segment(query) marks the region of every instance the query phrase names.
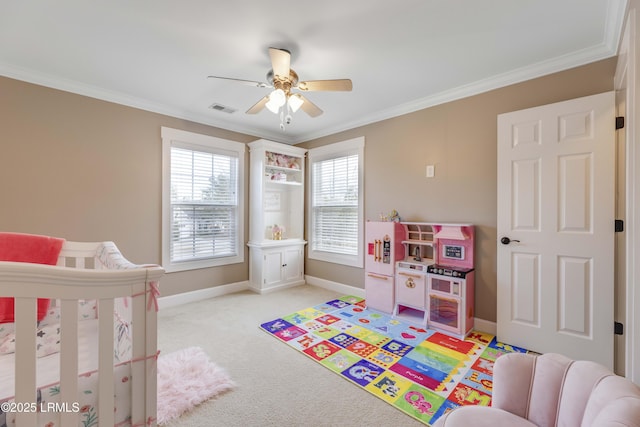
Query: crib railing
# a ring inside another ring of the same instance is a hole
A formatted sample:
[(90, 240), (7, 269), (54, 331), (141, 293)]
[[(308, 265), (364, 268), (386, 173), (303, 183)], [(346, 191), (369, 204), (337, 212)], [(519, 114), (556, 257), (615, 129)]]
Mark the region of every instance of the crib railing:
[[(22, 403), (22, 408), (29, 408), (36, 404), (37, 395), (36, 378), (36, 364), (37, 298), (59, 299), (61, 312), (60, 359), (60, 402), (71, 408), (78, 398), (78, 358), (78, 300), (96, 299), (98, 307), (98, 413), (100, 426), (114, 426), (114, 308), (119, 300), (131, 305), (132, 354), (131, 359), (131, 426), (156, 425), (156, 377), (157, 331), (156, 309), (157, 283), (164, 272), (160, 266), (137, 266), (128, 262), (112, 243), (88, 243), (66, 242), (60, 255), (58, 266), (8, 262), (0, 262), (0, 296), (15, 298), (15, 403)], [(34, 426), (37, 422), (37, 413), (28, 410), (16, 413), (17, 426)], [(79, 425), (78, 411), (62, 411), (61, 424), (66, 426)]]

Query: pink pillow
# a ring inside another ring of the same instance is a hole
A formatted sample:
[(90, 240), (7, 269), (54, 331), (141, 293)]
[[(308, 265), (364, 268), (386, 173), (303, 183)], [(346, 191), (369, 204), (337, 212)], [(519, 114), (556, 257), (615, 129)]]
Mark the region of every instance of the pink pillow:
[[(14, 298), (0, 297), (0, 323), (14, 322)], [(37, 301), (37, 318), (38, 322), (42, 320), (46, 315), (48, 311), (50, 304), (50, 299), (40, 299), (40, 297)]]
[[(64, 239), (54, 238), (53, 237), (18, 233), (8, 233), (0, 232), (0, 261), (5, 261), (34, 263), (50, 265), (56, 265), (58, 257), (64, 243)], [(13, 298), (0, 298), (0, 323), (10, 322), (14, 322), (14, 303)], [(37, 317), (38, 321), (42, 320), (46, 314), (50, 303), (49, 299), (38, 299), (37, 304)]]

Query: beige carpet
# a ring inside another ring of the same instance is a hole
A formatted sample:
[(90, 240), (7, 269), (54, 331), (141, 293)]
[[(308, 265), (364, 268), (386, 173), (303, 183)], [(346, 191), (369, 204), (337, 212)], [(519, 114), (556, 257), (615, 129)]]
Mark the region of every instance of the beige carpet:
[(201, 347), (217, 365), (225, 369), (237, 385), (235, 389), (204, 403), (167, 425), (171, 427), (226, 426), (258, 427), (265, 426), (312, 426), (316, 427), (353, 426), (396, 426), (411, 427), (424, 425), (302, 355), (259, 329), (260, 324), (280, 316), (333, 299), (341, 294), (307, 285), (263, 295), (247, 291), (160, 310), (158, 321), (158, 347), (164, 354), (191, 346)]

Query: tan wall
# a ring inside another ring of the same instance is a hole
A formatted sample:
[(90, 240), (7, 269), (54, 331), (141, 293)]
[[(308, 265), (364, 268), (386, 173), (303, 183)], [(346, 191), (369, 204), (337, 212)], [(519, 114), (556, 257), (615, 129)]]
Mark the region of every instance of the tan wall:
[[(79, 241), (113, 240), (126, 257), (136, 263), (161, 263), (161, 148), (160, 127), (166, 126), (244, 142), (252, 141), (257, 138), (52, 89), (0, 77), (0, 230), (52, 235)], [(168, 274), (161, 282), (163, 296), (218, 285), (248, 280), (248, 262), (231, 266)]]
[[(377, 220), (380, 212), (399, 211), (403, 221), (420, 221), (467, 222), (476, 224), (476, 317), (491, 321), (496, 321), (496, 295), (497, 141), (497, 114), (613, 90), (614, 58), (427, 109), (301, 144), (307, 149), (360, 136), (365, 136), (364, 184), (366, 219)], [(331, 281), (364, 287), (364, 271), (360, 269), (333, 265), (329, 269), (324, 262), (306, 259), (306, 274)], [(425, 178), (426, 164), (435, 164), (435, 178)]]
[[(47, 234), (83, 241), (113, 240), (130, 260), (142, 263), (161, 262), (161, 150), (160, 127), (165, 126), (245, 142), (253, 141), (254, 137), (0, 77), (0, 230)], [(376, 219), (379, 213), (397, 209), (406, 221), (462, 221), (476, 224), (477, 283), (476, 316), (493, 322), (496, 316), (496, 116), (500, 113), (611, 90), (615, 61), (611, 59), (337, 134), (299, 145), (309, 148), (365, 135), (365, 218)], [(247, 280), (249, 265), (245, 264), (168, 274), (162, 281), (163, 295), (167, 295)], [(364, 273), (362, 269), (337, 266), (306, 259), (306, 273), (327, 280), (363, 287)], [(424, 178), (426, 164), (435, 164), (436, 178)], [(245, 229), (248, 238), (248, 208)]]

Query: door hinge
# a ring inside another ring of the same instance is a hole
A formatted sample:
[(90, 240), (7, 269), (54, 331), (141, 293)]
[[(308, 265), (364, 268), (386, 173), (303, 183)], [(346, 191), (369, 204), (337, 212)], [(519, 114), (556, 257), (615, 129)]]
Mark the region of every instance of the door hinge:
[(624, 221), (619, 219), (617, 219), (615, 220), (614, 231), (617, 232), (623, 232), (624, 230)]
[(617, 335), (623, 335), (623, 324), (619, 322), (614, 322), (614, 334)]
[(616, 116), (615, 127), (616, 130), (624, 128), (625, 123), (625, 119), (624, 116), (618, 116), (617, 118)]

